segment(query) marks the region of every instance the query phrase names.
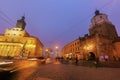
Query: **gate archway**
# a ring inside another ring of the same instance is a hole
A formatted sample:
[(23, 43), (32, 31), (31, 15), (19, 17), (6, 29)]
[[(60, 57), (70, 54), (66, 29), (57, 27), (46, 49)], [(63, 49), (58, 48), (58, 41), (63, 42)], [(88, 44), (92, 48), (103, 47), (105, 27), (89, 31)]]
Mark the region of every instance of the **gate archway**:
[(96, 60), (96, 58), (95, 53), (91, 52), (89, 52), (89, 55), (88, 60)]

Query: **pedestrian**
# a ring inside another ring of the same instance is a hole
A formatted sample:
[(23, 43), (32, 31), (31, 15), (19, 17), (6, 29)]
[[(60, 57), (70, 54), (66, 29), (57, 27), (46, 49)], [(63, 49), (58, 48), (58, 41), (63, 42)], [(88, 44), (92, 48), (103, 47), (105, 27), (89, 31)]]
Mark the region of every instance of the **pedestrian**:
[(75, 61), (76, 61), (76, 65), (78, 65), (78, 56), (76, 56)]

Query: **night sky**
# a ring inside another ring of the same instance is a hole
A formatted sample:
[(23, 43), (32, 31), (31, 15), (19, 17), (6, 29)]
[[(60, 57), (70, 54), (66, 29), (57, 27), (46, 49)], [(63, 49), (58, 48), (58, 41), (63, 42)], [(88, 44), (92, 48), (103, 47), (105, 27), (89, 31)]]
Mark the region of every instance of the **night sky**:
[(26, 24), (27, 22), (26, 29), (27, 31), (30, 35), (38, 37), (44, 45), (46, 47), (52, 47), (52, 48), (56, 45), (60, 47), (60, 48), (64, 46), (66, 44), (76, 39), (80, 36), (83, 37), (85, 33), (86, 34), (88, 33), (88, 29), (91, 23), (90, 24), (90, 20), (94, 15), (94, 13), (96, 9), (100, 10), (101, 13), (104, 13), (108, 15), (109, 19), (116, 27), (119, 36), (120, 34), (120, 8), (120, 0), (0, 0), (0, 33), (3, 34), (6, 28), (13, 28), (16, 24), (16, 22), (19, 18), (20, 20), (22, 16), (25, 16), (26, 18)]

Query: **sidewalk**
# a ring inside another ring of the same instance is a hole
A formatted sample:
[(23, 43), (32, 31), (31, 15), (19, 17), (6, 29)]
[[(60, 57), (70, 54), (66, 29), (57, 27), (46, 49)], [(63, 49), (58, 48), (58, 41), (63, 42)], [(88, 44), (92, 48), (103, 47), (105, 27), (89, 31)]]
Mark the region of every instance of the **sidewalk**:
[[(89, 66), (94, 67), (92, 66), (97, 67), (102, 67), (115, 68), (120, 68), (120, 62), (115, 61), (111, 62), (113, 61), (109, 62), (100, 62), (96, 64), (95, 65), (94, 61), (87, 61), (79, 60), (77, 65), (80, 66), (82, 66), (91, 67)], [(72, 60), (68, 61), (70, 60), (65, 60), (62, 62), (60, 63), (66, 64), (70, 64), (75, 65), (75, 61), (70, 61)]]

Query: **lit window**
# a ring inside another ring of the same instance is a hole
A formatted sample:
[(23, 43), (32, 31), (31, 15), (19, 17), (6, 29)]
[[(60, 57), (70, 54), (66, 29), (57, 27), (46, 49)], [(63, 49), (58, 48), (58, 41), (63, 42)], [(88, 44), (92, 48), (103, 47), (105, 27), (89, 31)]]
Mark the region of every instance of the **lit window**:
[(76, 43), (75, 44), (76, 46)]

